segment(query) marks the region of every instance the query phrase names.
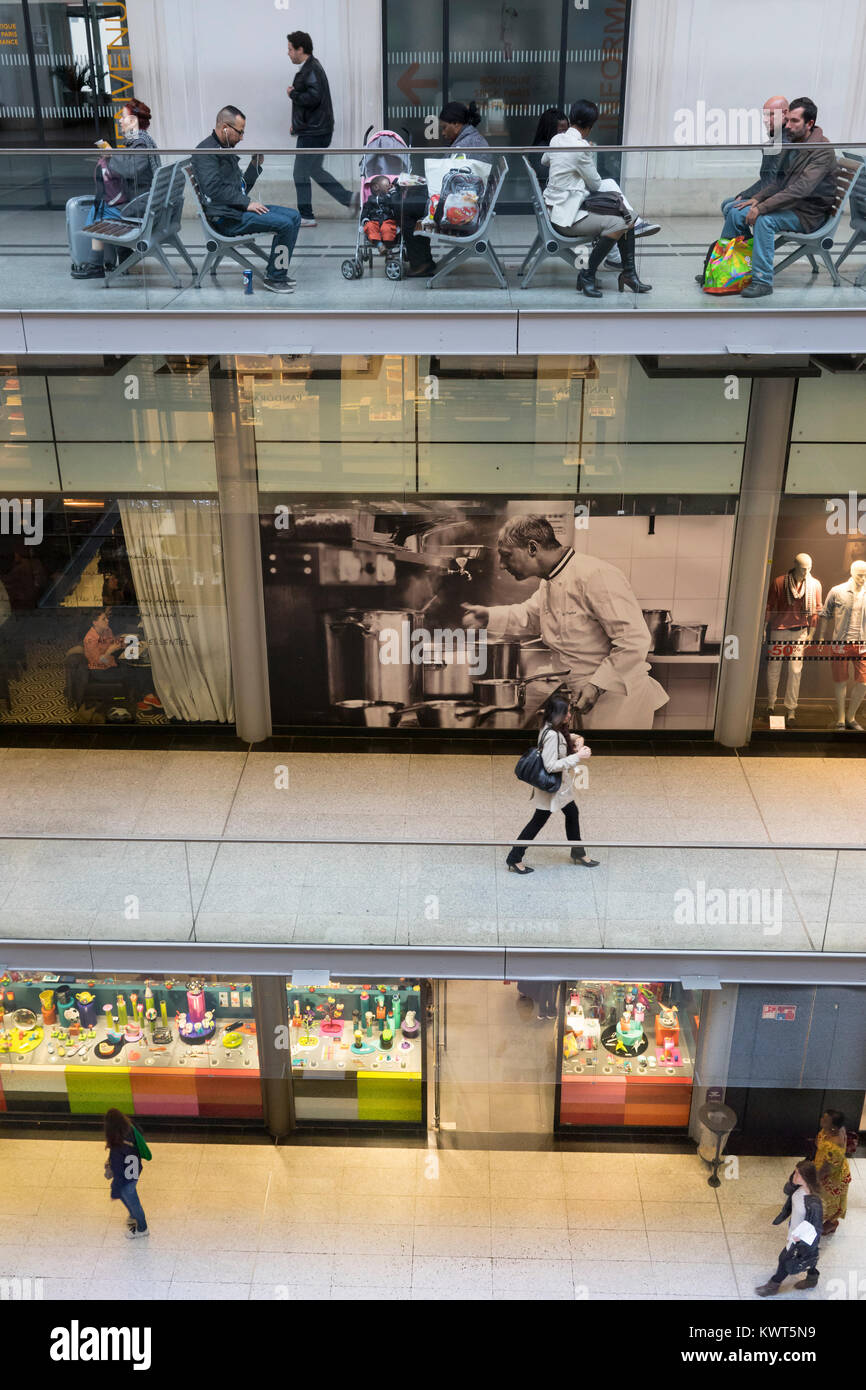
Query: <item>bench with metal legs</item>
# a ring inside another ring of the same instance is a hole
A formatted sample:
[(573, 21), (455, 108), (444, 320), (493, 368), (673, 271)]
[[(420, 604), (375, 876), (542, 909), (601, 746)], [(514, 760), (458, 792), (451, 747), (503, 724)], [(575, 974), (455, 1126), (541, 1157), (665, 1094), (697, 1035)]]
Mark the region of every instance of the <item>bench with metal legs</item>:
[(437, 247), (446, 245), (451, 248), (448, 253), (438, 264), (435, 273), (425, 282), (428, 289), (444, 278), (458, 265), (474, 257), (482, 257), (492, 270), (501, 288), (507, 288), (504, 267), (490, 240), (491, 225), (495, 214), (495, 206), (503, 186), (508, 167), (507, 162), (503, 156), (499, 156), (492, 168), (484, 196), (478, 229), (467, 237), (458, 237), (438, 230), (432, 234), (431, 240)]
[(814, 275), (819, 269), (816, 258), (820, 258), (830, 274), (833, 286), (841, 286), (841, 280), (831, 255), (835, 234), (846, 202), (861, 175), (863, 164), (855, 159), (843, 156), (837, 160), (836, 177), (836, 188), (833, 206), (827, 221), (813, 232), (802, 232), (788, 231), (778, 233), (775, 239), (775, 249), (793, 242), (796, 248), (773, 266), (774, 279), (780, 272), (803, 256), (808, 258)]

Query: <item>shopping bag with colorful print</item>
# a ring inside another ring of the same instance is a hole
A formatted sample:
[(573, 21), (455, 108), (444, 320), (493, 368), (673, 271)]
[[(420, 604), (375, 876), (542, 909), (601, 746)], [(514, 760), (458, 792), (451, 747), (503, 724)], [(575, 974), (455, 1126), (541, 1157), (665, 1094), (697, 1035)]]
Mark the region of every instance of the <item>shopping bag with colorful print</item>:
[(702, 289), (707, 293), (721, 295), (738, 293), (751, 282), (752, 237), (737, 237), (717, 240), (709, 250), (705, 264)]

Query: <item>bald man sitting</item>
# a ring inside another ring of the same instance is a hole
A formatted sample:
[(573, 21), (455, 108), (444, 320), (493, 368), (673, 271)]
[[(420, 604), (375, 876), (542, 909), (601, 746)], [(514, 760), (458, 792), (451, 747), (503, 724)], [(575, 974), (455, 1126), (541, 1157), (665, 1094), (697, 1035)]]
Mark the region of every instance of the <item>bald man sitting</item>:
[(743, 207), (756, 198), (760, 191), (777, 178), (781, 155), (780, 144), (789, 142), (784, 123), (788, 112), (788, 100), (783, 96), (773, 96), (763, 104), (763, 122), (768, 138), (770, 152), (763, 154), (757, 181), (744, 190), (722, 203), (722, 212), (726, 214), (730, 206)]
[[(726, 216), (731, 208), (741, 208), (750, 204), (765, 187), (775, 180), (778, 174), (781, 155), (780, 145), (789, 142), (784, 123), (788, 110), (788, 99), (778, 94), (767, 99), (763, 106), (763, 122), (768, 138), (768, 152), (762, 156), (758, 179), (747, 188), (722, 202), (721, 211)], [(696, 283), (703, 285), (704, 271), (695, 276)]]

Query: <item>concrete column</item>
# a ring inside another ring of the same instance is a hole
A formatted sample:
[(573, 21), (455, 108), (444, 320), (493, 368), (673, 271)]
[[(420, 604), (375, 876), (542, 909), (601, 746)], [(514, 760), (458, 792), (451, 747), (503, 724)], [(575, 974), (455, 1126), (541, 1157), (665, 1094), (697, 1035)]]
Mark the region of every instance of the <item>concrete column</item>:
[[(728, 1076), (729, 1064), (739, 987), (735, 984), (723, 984), (719, 990), (706, 990), (697, 1042), (689, 1133), (698, 1144), (704, 1137), (698, 1116), (700, 1108), (706, 1102), (709, 1088), (725, 1088)], [(705, 1156), (711, 1159), (715, 1142), (708, 1144)]]
[(227, 359), (233, 374), (211, 375), (214, 440), (223, 547), (226, 599), (237, 730), (240, 739), (255, 744), (271, 736), (267, 654), (261, 572), (255, 444), (253, 425), (241, 423), (237, 383), (233, 373), (233, 359)]
[[(745, 447), (743, 475), (732, 561), (731, 581), (721, 665), (715, 736), (724, 746), (739, 747), (750, 741), (771, 559), (785, 466), (794, 393), (794, 379), (754, 379)], [(734, 657), (724, 655), (728, 638), (737, 637), (738, 654)]]
[(262, 1091), (266, 1127), (274, 1137), (283, 1137), (295, 1129), (294, 1101), (292, 1088), (289, 1034), (288, 1000), (285, 978), (281, 976), (260, 976), (253, 979), (253, 993)]

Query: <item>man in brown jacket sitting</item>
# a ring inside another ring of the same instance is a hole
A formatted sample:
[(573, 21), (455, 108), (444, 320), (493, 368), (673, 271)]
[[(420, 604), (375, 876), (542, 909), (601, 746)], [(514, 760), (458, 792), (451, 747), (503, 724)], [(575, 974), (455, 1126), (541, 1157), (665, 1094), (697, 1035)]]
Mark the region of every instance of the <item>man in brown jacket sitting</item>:
[(788, 144), (782, 153), (777, 176), (743, 206), (729, 208), (721, 235), (724, 240), (740, 235), (753, 237), (752, 282), (742, 292), (742, 298), (759, 298), (773, 294), (773, 267), (775, 236), (785, 231), (810, 232), (820, 227), (829, 217), (836, 191), (836, 162), (834, 150), (816, 125), (817, 107), (809, 98), (797, 98), (790, 103), (785, 123)]

